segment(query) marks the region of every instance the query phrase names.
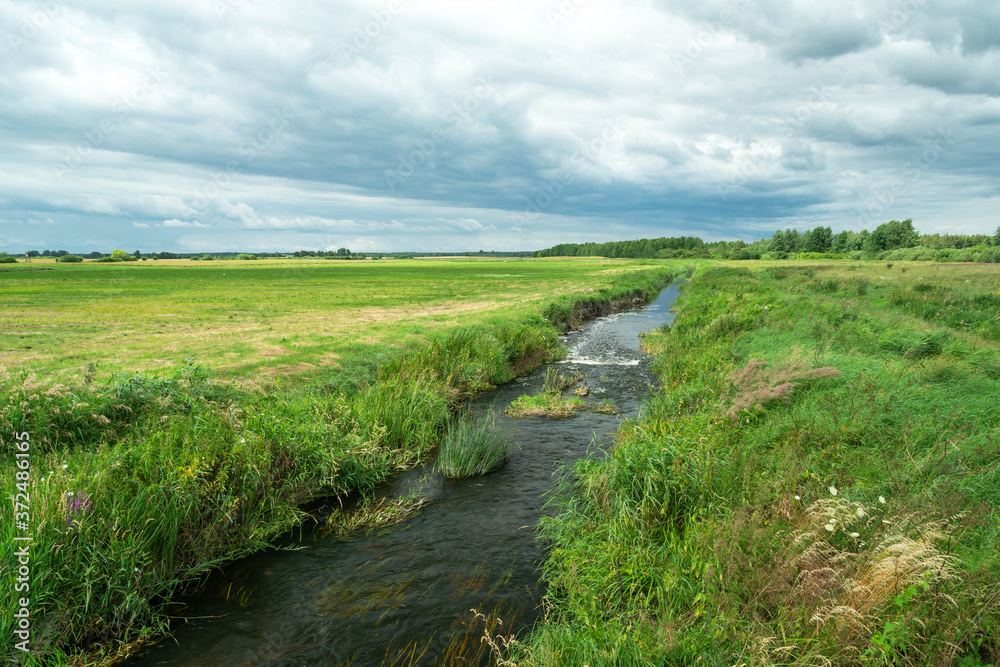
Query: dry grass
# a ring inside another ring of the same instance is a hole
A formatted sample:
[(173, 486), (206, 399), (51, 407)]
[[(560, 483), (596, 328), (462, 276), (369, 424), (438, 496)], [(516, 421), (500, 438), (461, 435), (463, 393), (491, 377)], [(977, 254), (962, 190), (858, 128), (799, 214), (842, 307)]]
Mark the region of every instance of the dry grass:
[(767, 592), (772, 604), (808, 610), (810, 623), (830, 641), (847, 651), (859, 654), (871, 649), (871, 637), (892, 613), (908, 612), (899, 600), (919, 592), (941, 604), (954, 606), (954, 601), (940, 590), (940, 584), (959, 578), (958, 560), (940, 546), (950, 541), (946, 529), (962, 517), (934, 520), (913, 516), (895, 517), (884, 514), (881, 510), (838, 498), (820, 499), (806, 507), (800, 518), (801, 527), (790, 534), (784, 546), (784, 560), (778, 563)]

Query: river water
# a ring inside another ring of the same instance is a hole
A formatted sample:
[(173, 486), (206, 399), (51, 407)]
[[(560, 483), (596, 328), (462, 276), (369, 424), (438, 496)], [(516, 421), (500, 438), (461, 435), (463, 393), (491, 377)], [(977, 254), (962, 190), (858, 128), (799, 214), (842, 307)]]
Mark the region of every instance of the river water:
[(639, 333), (673, 321), (671, 307), (680, 289), (676, 283), (665, 288), (654, 302), (642, 308), (595, 319), (565, 337), (569, 355), (555, 367), (562, 372), (579, 372), (591, 393), (583, 400), (596, 405), (606, 400), (618, 408), (619, 415), (580, 410), (573, 419), (512, 419), (502, 415), (503, 408), (522, 394), (540, 392), (545, 368), (480, 396), (473, 403), (475, 409), (499, 411), (498, 427), (510, 429), (517, 447), (507, 465), (483, 477), (457, 481), (443, 479), (430, 465), (396, 476), (378, 492), (389, 497), (418, 493), (429, 502), (404, 523), (342, 539), (325, 538), (321, 529), (302, 529), (277, 541), (276, 547), (298, 546), (296, 551), (274, 550), (247, 557), (210, 576), (198, 594), (186, 600), (182, 614), (190, 621), (176, 627), (174, 635), (127, 662), (132, 667), (159, 665), (207, 666), (460, 665), (489, 665), (488, 648), (480, 641), (485, 625), (471, 610), (479, 610), (496, 630), (524, 634), (539, 616), (544, 590), (537, 577), (545, 547), (533, 537), (555, 474), (581, 456), (603, 456), (622, 417), (635, 417), (652, 381), (648, 356), (639, 351)]

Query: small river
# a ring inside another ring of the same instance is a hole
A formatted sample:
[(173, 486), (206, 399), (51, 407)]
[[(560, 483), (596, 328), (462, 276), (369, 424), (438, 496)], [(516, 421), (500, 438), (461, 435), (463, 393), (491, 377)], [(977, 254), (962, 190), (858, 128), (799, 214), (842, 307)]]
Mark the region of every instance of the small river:
[[(579, 458), (602, 455), (613, 440), (620, 418), (635, 416), (653, 381), (648, 356), (639, 351), (639, 333), (673, 321), (671, 307), (680, 289), (674, 282), (646, 307), (593, 320), (565, 337), (568, 357), (554, 366), (562, 372), (579, 371), (591, 393), (584, 400), (597, 404), (606, 399), (618, 408), (619, 415), (580, 411), (572, 419), (512, 419), (502, 415), (503, 408), (522, 394), (540, 392), (545, 368), (475, 398), (476, 409), (499, 411), (498, 427), (510, 429), (517, 447), (508, 463), (497, 472), (467, 480), (445, 480), (428, 465), (396, 476), (379, 490), (380, 495), (393, 497), (417, 492), (429, 502), (403, 523), (343, 539), (324, 538), (321, 528), (305, 528), (277, 541), (276, 547), (298, 547), (297, 551), (273, 550), (247, 557), (211, 575), (198, 594), (186, 600), (182, 614), (191, 621), (176, 627), (174, 634), (126, 663), (131, 666), (267, 666), (487, 665), (490, 657), (481, 639), (485, 623), (470, 611), (475, 608), (491, 619), (503, 619), (502, 632), (524, 634), (538, 618), (544, 590), (537, 576), (545, 548), (534, 537), (554, 475)], [(320, 519), (329, 508), (318, 509)]]

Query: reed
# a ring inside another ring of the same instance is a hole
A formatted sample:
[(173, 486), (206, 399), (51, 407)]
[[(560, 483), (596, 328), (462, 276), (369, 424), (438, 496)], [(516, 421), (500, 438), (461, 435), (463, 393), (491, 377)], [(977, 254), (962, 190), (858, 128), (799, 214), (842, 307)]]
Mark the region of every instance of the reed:
[(446, 477), (460, 479), (481, 475), (499, 468), (509, 457), (513, 444), (511, 434), (497, 427), (496, 416), (491, 413), (461, 416), (449, 424), (439, 447), (437, 469)]

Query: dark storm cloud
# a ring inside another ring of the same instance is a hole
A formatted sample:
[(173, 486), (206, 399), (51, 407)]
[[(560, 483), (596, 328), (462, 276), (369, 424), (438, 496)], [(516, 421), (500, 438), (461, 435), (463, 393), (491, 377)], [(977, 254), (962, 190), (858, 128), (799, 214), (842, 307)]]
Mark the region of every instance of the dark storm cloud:
[(971, 0), (946, 4), (915, 0), (827, 3), (784, 0), (554, 1), (499, 4), (386, 0), (274, 4), (236, 0), (147, 4), (118, 0), (91, 7), (74, 0), (0, 1), (3, 65), (0, 75), (0, 245), (12, 251), (45, 246), (89, 251), (109, 246), (187, 250), (355, 247), (362, 250), (529, 248), (565, 241), (679, 234), (751, 239), (788, 226), (854, 228), (865, 221), (912, 217), (924, 231), (992, 231), (997, 223), (1000, 10), (992, 3)]

